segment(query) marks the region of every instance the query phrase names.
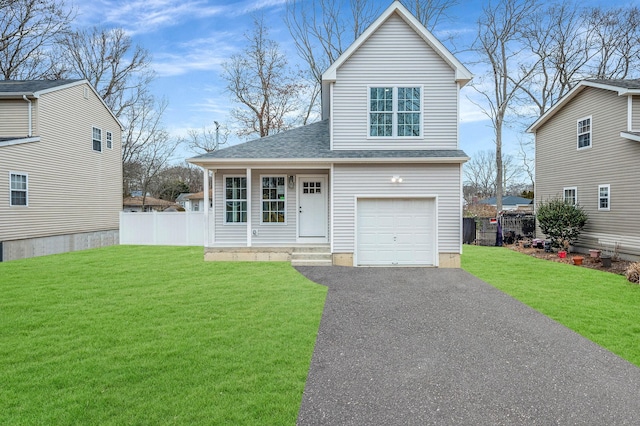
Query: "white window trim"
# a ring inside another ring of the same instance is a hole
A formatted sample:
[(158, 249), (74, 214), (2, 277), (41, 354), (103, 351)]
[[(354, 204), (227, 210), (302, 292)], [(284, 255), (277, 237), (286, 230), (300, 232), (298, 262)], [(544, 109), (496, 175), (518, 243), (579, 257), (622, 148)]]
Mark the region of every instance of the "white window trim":
[[(592, 147), (593, 143), (593, 121), (592, 116), (587, 116), (585, 117), (579, 118), (576, 122), (576, 146), (578, 150), (582, 150), (589, 149)], [(588, 146), (580, 147), (579, 144), (579, 136), (582, 134), (586, 134), (586, 132), (584, 133), (579, 133), (578, 129), (580, 121), (586, 121), (584, 120), (589, 120), (589, 125), (590, 129), (588, 133), (589, 133), (589, 144)]]
[[(418, 140), (424, 140), (424, 89), (423, 85), (397, 84), (376, 84), (376, 85), (367, 85), (367, 101), (366, 105), (367, 123), (366, 133), (367, 135), (367, 139), (378, 140)], [(398, 136), (397, 133), (398, 99), (398, 88), (420, 88), (420, 136)], [(392, 136), (370, 136), (371, 116), (370, 104), (371, 102), (371, 88), (392, 88), (393, 92), (392, 99)]]
[[(260, 182), (259, 189), (260, 193), (259, 197), (260, 201), (260, 225), (271, 226), (280, 226), (287, 225), (288, 221), (287, 202), (288, 204), (288, 183), (286, 175), (276, 174), (265, 174), (260, 176)], [(263, 188), (263, 178), (283, 178), (284, 182), (285, 200), (284, 199), (285, 207), (284, 205), (285, 218), (284, 222), (263, 222), (263, 215), (264, 212), (263, 207), (263, 200), (262, 196)]]
[[(251, 213), (249, 204), (247, 199), (243, 200), (247, 203), (247, 222), (228, 222), (227, 217), (226, 204), (228, 200), (226, 197), (226, 178), (243, 178), (247, 179), (247, 175), (237, 174), (233, 175), (223, 175), (222, 188), (223, 196), (221, 197), (222, 201), (223, 224), (230, 226), (247, 226), (248, 220)], [(231, 199), (231, 201), (243, 201), (241, 200), (237, 200)], [(248, 197), (251, 195), (247, 193)], [(247, 186), (248, 188), (248, 181)]]
[[(10, 207), (24, 208), (29, 206), (29, 177), (28, 173), (22, 172), (13, 171), (9, 171), (9, 203)], [(16, 190), (12, 189), (11, 182), (11, 175), (18, 175), (26, 177), (26, 189), (24, 190), (26, 198), (26, 205), (13, 205), (11, 195), (12, 191), (23, 191), (21, 190)]]
[(113, 149), (113, 133), (110, 131), (106, 131), (105, 140), (107, 149)]
[(578, 205), (578, 192), (577, 187), (573, 186), (575, 187), (564, 187), (563, 189), (562, 198), (564, 202), (568, 201), (566, 199), (565, 192), (568, 190), (573, 190), (575, 194), (575, 203), (572, 205)]
[[(604, 184), (598, 186), (598, 193), (597, 197), (598, 209), (600, 211), (610, 211), (611, 207), (611, 193), (610, 184)], [(602, 188), (607, 188), (607, 206), (609, 207), (603, 208), (600, 205), (600, 200), (601, 198), (600, 193), (600, 189)]]
[[(103, 148), (102, 129), (96, 126), (92, 126), (92, 132), (91, 137), (92, 147), (91, 147), (93, 152), (97, 152), (101, 153), (103, 152)], [(94, 142), (98, 139), (94, 139), (94, 130), (99, 130), (100, 132), (100, 150), (98, 150), (94, 149)]]

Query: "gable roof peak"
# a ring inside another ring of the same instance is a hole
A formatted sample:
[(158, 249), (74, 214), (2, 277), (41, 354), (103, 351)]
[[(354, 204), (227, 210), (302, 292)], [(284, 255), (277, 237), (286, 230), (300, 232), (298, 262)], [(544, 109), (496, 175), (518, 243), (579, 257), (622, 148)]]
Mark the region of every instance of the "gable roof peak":
[(468, 83), (472, 78), (471, 72), (419, 21), (415, 17), (399, 0), (394, 0), (390, 6), (353, 42), (327, 70), (323, 73), (322, 78), (323, 83), (335, 81), (337, 71), (359, 48), (365, 42), (395, 13), (401, 18), (428, 44), (435, 50), (438, 55), (454, 69), (456, 81), (459, 82), (461, 87)]

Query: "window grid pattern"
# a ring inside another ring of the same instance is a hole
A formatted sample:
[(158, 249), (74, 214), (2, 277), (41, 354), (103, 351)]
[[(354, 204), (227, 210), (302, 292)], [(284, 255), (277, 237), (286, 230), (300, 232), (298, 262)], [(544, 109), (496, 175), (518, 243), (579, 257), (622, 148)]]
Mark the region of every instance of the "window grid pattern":
[(94, 127), (93, 128), (92, 134), (93, 150), (96, 151), (101, 152), (102, 150), (102, 130), (98, 128)]
[(393, 88), (370, 88), (370, 136), (393, 136)]
[(225, 223), (247, 223), (247, 186), (246, 177), (225, 177)]
[(10, 176), (10, 206), (27, 206), (27, 175), (22, 174), (12, 173)]
[(262, 223), (286, 223), (286, 200), (285, 179), (284, 175), (279, 177), (262, 177)]
[(577, 192), (576, 188), (565, 188), (564, 191), (564, 202), (571, 205), (576, 205), (577, 203)]
[(398, 88), (398, 136), (420, 136), (420, 88)]
[(321, 194), (321, 182), (304, 182), (303, 185), (303, 194)]
[(106, 145), (108, 149), (112, 149), (112, 132), (107, 131), (106, 134)]
[(609, 210), (610, 208), (610, 189), (609, 185), (602, 185), (600, 186), (599, 187), (599, 210)]
[(586, 148), (591, 146), (591, 118), (588, 118), (577, 121), (578, 148)]

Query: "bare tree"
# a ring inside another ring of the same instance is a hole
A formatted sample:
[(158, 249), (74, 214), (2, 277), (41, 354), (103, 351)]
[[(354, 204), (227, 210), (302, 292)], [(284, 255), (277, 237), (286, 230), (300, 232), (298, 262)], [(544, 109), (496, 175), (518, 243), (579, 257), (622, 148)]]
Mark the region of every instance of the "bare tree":
[(585, 12), (579, 8), (577, 4), (569, 1), (550, 5), (532, 12), (531, 19), (525, 20), (522, 35), (522, 39), (537, 60), (538, 64), (535, 73), (527, 83), (522, 85), (521, 89), (525, 95), (525, 102), (534, 102), (537, 108), (537, 115), (541, 115), (545, 112), (580, 81), (585, 76), (585, 68), (594, 55), (591, 43), (593, 27), (584, 25), (585, 19)]
[(55, 67), (55, 61), (49, 55), (49, 51), (54, 44), (56, 37), (65, 32), (75, 15), (74, 11), (66, 6), (63, 0), (1, 0), (0, 5), (0, 73), (3, 79), (42, 79), (56, 76)]
[(247, 136), (256, 134), (261, 137), (280, 132), (293, 126), (292, 115), (300, 108), (297, 95), (301, 88), (299, 83), (295, 80), (289, 68), (286, 57), (279, 49), (278, 43), (268, 37), (268, 30), (262, 18), (254, 18), (254, 25), (253, 32), (245, 36), (248, 43), (242, 54), (235, 55), (223, 64), (224, 71), (223, 76), (227, 83), (227, 88), (236, 102), (240, 103), (242, 107), (232, 110), (231, 114), (237, 121), (239, 125), (238, 136)]
[(451, 18), (448, 13), (451, 8), (458, 4), (458, 1), (454, 0), (406, 0), (401, 1), (429, 31), (432, 31), (442, 22)]
[(310, 84), (311, 89), (303, 121), (305, 125), (311, 116), (319, 111), (319, 98), (321, 87), (322, 74), (344, 51), (378, 16), (379, 10), (373, 1), (361, 0), (350, 0), (348, 10), (344, 10), (342, 3), (338, 0), (320, 0), (316, 2), (306, 2), (299, 0), (288, 0), (287, 5), (287, 12), (285, 16), (285, 21), (294, 42), (299, 55), (307, 67), (304, 73)]
[(131, 38), (122, 28), (106, 29), (95, 27), (89, 30), (82, 30), (66, 33), (60, 40), (60, 45), (63, 51), (62, 55), (71, 73), (87, 80), (91, 83), (118, 118), (122, 115), (124, 111), (140, 100), (141, 94), (145, 92), (153, 77), (150, 63), (151, 59), (148, 51), (137, 45), (133, 46)]
[[(485, 198), (497, 196), (496, 177), (497, 172), (496, 170), (495, 153), (491, 150), (483, 150), (474, 154), (469, 162), (466, 163), (464, 168), (465, 182), (465, 199), (470, 203), (476, 198)], [(507, 194), (509, 188), (517, 188), (528, 185), (521, 182), (523, 170), (516, 157), (509, 155), (504, 155), (502, 164), (503, 184), (503, 194)]]
[(472, 85), (483, 97), (485, 102), (479, 106), (491, 121), (494, 131), (496, 150), (495, 154), (496, 168), (496, 186), (497, 208), (499, 212), (502, 208), (503, 182), (503, 163), (502, 144), (503, 130), (508, 113), (513, 101), (524, 85), (529, 80), (536, 69), (537, 63), (527, 63), (528, 55), (525, 50), (526, 46), (522, 42), (522, 29), (526, 27), (526, 19), (530, 17), (536, 6), (535, 0), (500, 0), (496, 3), (484, 7), (482, 16), (479, 21), (478, 35), (474, 44), (474, 50), (479, 56), (479, 62), (488, 67), (488, 74), (481, 77)]
[(640, 9), (636, 6), (606, 10), (598, 8), (593, 9), (589, 12), (587, 23), (593, 28), (592, 41), (596, 50), (592, 67), (591, 75), (596, 78), (605, 79), (622, 79), (638, 74), (636, 70), (640, 64)]
[(228, 127), (214, 121), (215, 128), (209, 127), (203, 127), (202, 130), (190, 129), (188, 133), (187, 143), (189, 148), (195, 153), (200, 154), (212, 152), (218, 149), (220, 145), (226, 144), (231, 133)]

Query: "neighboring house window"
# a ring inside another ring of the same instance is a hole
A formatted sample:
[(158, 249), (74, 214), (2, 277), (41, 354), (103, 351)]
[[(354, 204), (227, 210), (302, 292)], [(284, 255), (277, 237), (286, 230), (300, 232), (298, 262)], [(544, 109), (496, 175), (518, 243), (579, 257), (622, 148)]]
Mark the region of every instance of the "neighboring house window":
[(591, 136), (592, 134), (591, 117), (587, 117), (577, 121), (577, 145), (578, 149), (586, 148), (591, 147)]
[(286, 180), (285, 176), (279, 176), (275, 177), (262, 177), (262, 223), (286, 223), (286, 212), (285, 208), (286, 204)]
[(599, 185), (599, 197), (598, 195), (599, 204), (598, 209), (600, 210), (609, 211), (610, 209), (610, 185)]
[(28, 178), (27, 174), (17, 173), (10, 172), (10, 206), (28, 206)]
[(369, 136), (374, 137), (417, 137), (421, 135), (421, 87), (371, 87), (369, 90)]
[(93, 140), (93, 150), (96, 151), (101, 152), (102, 150), (102, 130), (98, 128), (94, 127), (92, 132), (93, 134), (92, 138)]
[(195, 200), (196, 201), (192, 200), (191, 202), (192, 206), (192, 210), (195, 211), (199, 211), (199, 201)]
[(106, 145), (108, 149), (112, 149), (112, 132), (108, 131), (106, 133)]
[(225, 223), (247, 223), (247, 184), (246, 177), (225, 177)]
[(563, 188), (563, 198), (565, 203), (572, 205), (576, 205), (577, 203), (577, 188), (575, 187), (571, 187), (567, 188)]

